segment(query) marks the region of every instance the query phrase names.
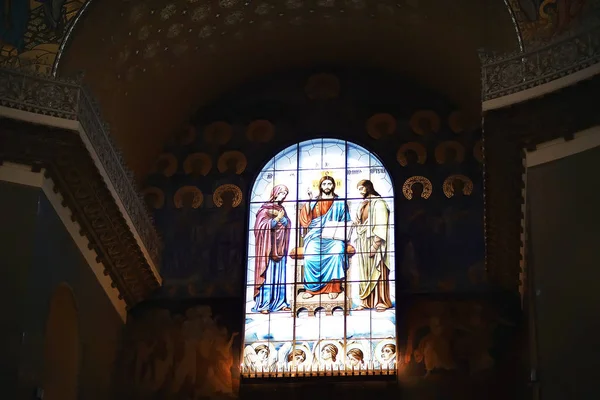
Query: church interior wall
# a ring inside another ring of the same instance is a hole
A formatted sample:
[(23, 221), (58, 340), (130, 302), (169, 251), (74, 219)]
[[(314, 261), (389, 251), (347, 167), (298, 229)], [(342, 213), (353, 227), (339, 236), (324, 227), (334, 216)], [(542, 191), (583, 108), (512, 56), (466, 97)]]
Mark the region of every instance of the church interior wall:
[(562, 158), (527, 168), (527, 269), (530, 273), (529, 295), (534, 307), (531, 316), (536, 326), (529, 346), (533, 346), (535, 379), (541, 399), (593, 398), (598, 388), (594, 372), (598, 367), (597, 355), (600, 349), (595, 337), (598, 327), (597, 317), (600, 303), (597, 286), (600, 276), (596, 265), (599, 254), (597, 243), (600, 238), (600, 216), (597, 205), (600, 200), (598, 180), (595, 174), (600, 147), (596, 147)]
[(111, 397), (114, 360), (116, 356), (123, 323), (52, 206), (41, 189), (10, 183), (0, 182), (0, 197), (3, 203), (2, 212), (3, 229), (2, 254), (3, 265), (2, 272), (7, 278), (2, 280), (2, 291), (8, 311), (7, 325), (3, 324), (3, 335), (9, 331), (9, 337), (3, 340), (3, 352), (11, 356), (2, 358), (8, 373), (1, 376), (9, 378), (5, 386), (15, 394), (6, 398), (23, 399), (33, 397), (38, 389), (43, 389), (45, 333), (52, 295), (59, 285), (66, 284), (72, 288), (77, 310), (79, 341), (78, 396), (88, 399), (106, 399)]

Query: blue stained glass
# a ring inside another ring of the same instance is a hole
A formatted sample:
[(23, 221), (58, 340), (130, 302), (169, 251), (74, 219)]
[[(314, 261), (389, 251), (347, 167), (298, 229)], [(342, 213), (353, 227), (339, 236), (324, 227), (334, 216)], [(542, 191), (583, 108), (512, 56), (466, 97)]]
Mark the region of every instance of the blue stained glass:
[(382, 345), (382, 339), (395, 346), (395, 296), (394, 193), (391, 177), (377, 157), (362, 147), (341, 140), (329, 139), (316, 139), (288, 147), (270, 160), (258, 176), (252, 189), (249, 221), (245, 340), (242, 369), (245, 374), (281, 371), (311, 371), (329, 369), (369, 369), (388, 361), (391, 347)]

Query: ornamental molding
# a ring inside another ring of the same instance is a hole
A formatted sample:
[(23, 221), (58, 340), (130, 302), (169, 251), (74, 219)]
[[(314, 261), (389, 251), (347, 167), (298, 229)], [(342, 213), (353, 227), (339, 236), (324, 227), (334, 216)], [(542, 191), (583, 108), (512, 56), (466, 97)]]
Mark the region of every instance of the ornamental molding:
[(54, 182), (54, 188), (62, 197), (61, 206), (69, 208), (72, 214), (70, 218), (80, 226), (79, 234), (87, 236), (88, 248), (96, 253), (95, 262), (103, 265), (103, 274), (110, 277), (112, 286), (118, 290), (118, 299), (124, 301), (129, 308), (146, 299), (161, 285), (160, 278), (150, 264), (138, 243), (113, 195), (80, 136), (71, 130), (55, 128), (2, 118), (0, 122), (0, 162), (27, 165), (34, 171), (44, 170), (44, 176)]
[(600, 126), (600, 115), (597, 111), (597, 104), (600, 104), (600, 75), (590, 79), (538, 98), (504, 108), (489, 111), (484, 114), (483, 126), (485, 167), (484, 172), (484, 188), (486, 251), (486, 266), (489, 278), (508, 291), (518, 291), (527, 280), (524, 260), (523, 245), (525, 238), (522, 231), (525, 217), (524, 208), (525, 201), (524, 180), (527, 153), (545, 146), (547, 142), (577, 139), (577, 132), (597, 131), (593, 127)]
[(482, 50), (479, 54), (481, 63), (482, 95), (483, 106), (484, 110), (502, 107), (513, 103), (525, 101), (575, 83), (580, 80), (586, 79), (600, 72), (600, 25), (596, 25), (583, 31), (566, 35), (548, 44), (522, 51), (504, 54), (488, 53)]
[(137, 189), (133, 173), (128, 168), (121, 153), (113, 141), (108, 124), (102, 119), (99, 106), (87, 89), (81, 85), (81, 77), (74, 79), (58, 79), (11, 69), (0, 69), (0, 115), (8, 118), (77, 131), (82, 142), (85, 146), (85, 151), (92, 159), (114, 199), (156, 279), (160, 282), (159, 268), (161, 260), (162, 243), (154, 226), (153, 221), (146, 207), (142, 196)]
[(46, 170), (44, 169), (33, 171), (31, 166), (26, 165), (14, 164), (7, 162), (0, 165), (0, 181), (2, 181), (24, 185), (41, 189), (63, 224), (84, 258), (118, 314), (124, 323), (127, 321), (127, 305), (123, 299), (110, 275), (105, 273), (105, 268), (98, 260), (97, 253), (93, 250), (93, 246), (86, 236), (82, 232), (82, 228), (74, 217), (69, 208), (65, 206), (65, 200), (52, 179), (46, 176)]

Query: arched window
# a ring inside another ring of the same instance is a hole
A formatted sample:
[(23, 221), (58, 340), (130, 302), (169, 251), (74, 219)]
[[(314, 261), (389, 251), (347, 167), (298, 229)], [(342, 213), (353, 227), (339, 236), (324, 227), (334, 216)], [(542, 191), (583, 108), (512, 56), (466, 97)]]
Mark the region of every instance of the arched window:
[(286, 148), (269, 161), (257, 177), (250, 194), (245, 336), (242, 372), (245, 377), (282, 375), (337, 371), (341, 374), (354, 373), (395, 373), (396, 368), (394, 205), (394, 194), (390, 175), (376, 156), (360, 146), (343, 140), (319, 139), (302, 142)]

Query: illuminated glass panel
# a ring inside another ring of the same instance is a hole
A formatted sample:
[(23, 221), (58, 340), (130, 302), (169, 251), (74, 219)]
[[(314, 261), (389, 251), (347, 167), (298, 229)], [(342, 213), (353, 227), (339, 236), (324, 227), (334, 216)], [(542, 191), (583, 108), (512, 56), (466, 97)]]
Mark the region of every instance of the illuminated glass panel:
[(290, 146), (268, 162), (258, 176), (251, 191), (247, 268), (246, 315), (242, 370), (243, 376), (250, 377), (328, 374), (395, 374), (396, 367), (394, 206), (394, 194), (390, 176), (378, 158), (360, 146), (342, 140), (316, 139)]

